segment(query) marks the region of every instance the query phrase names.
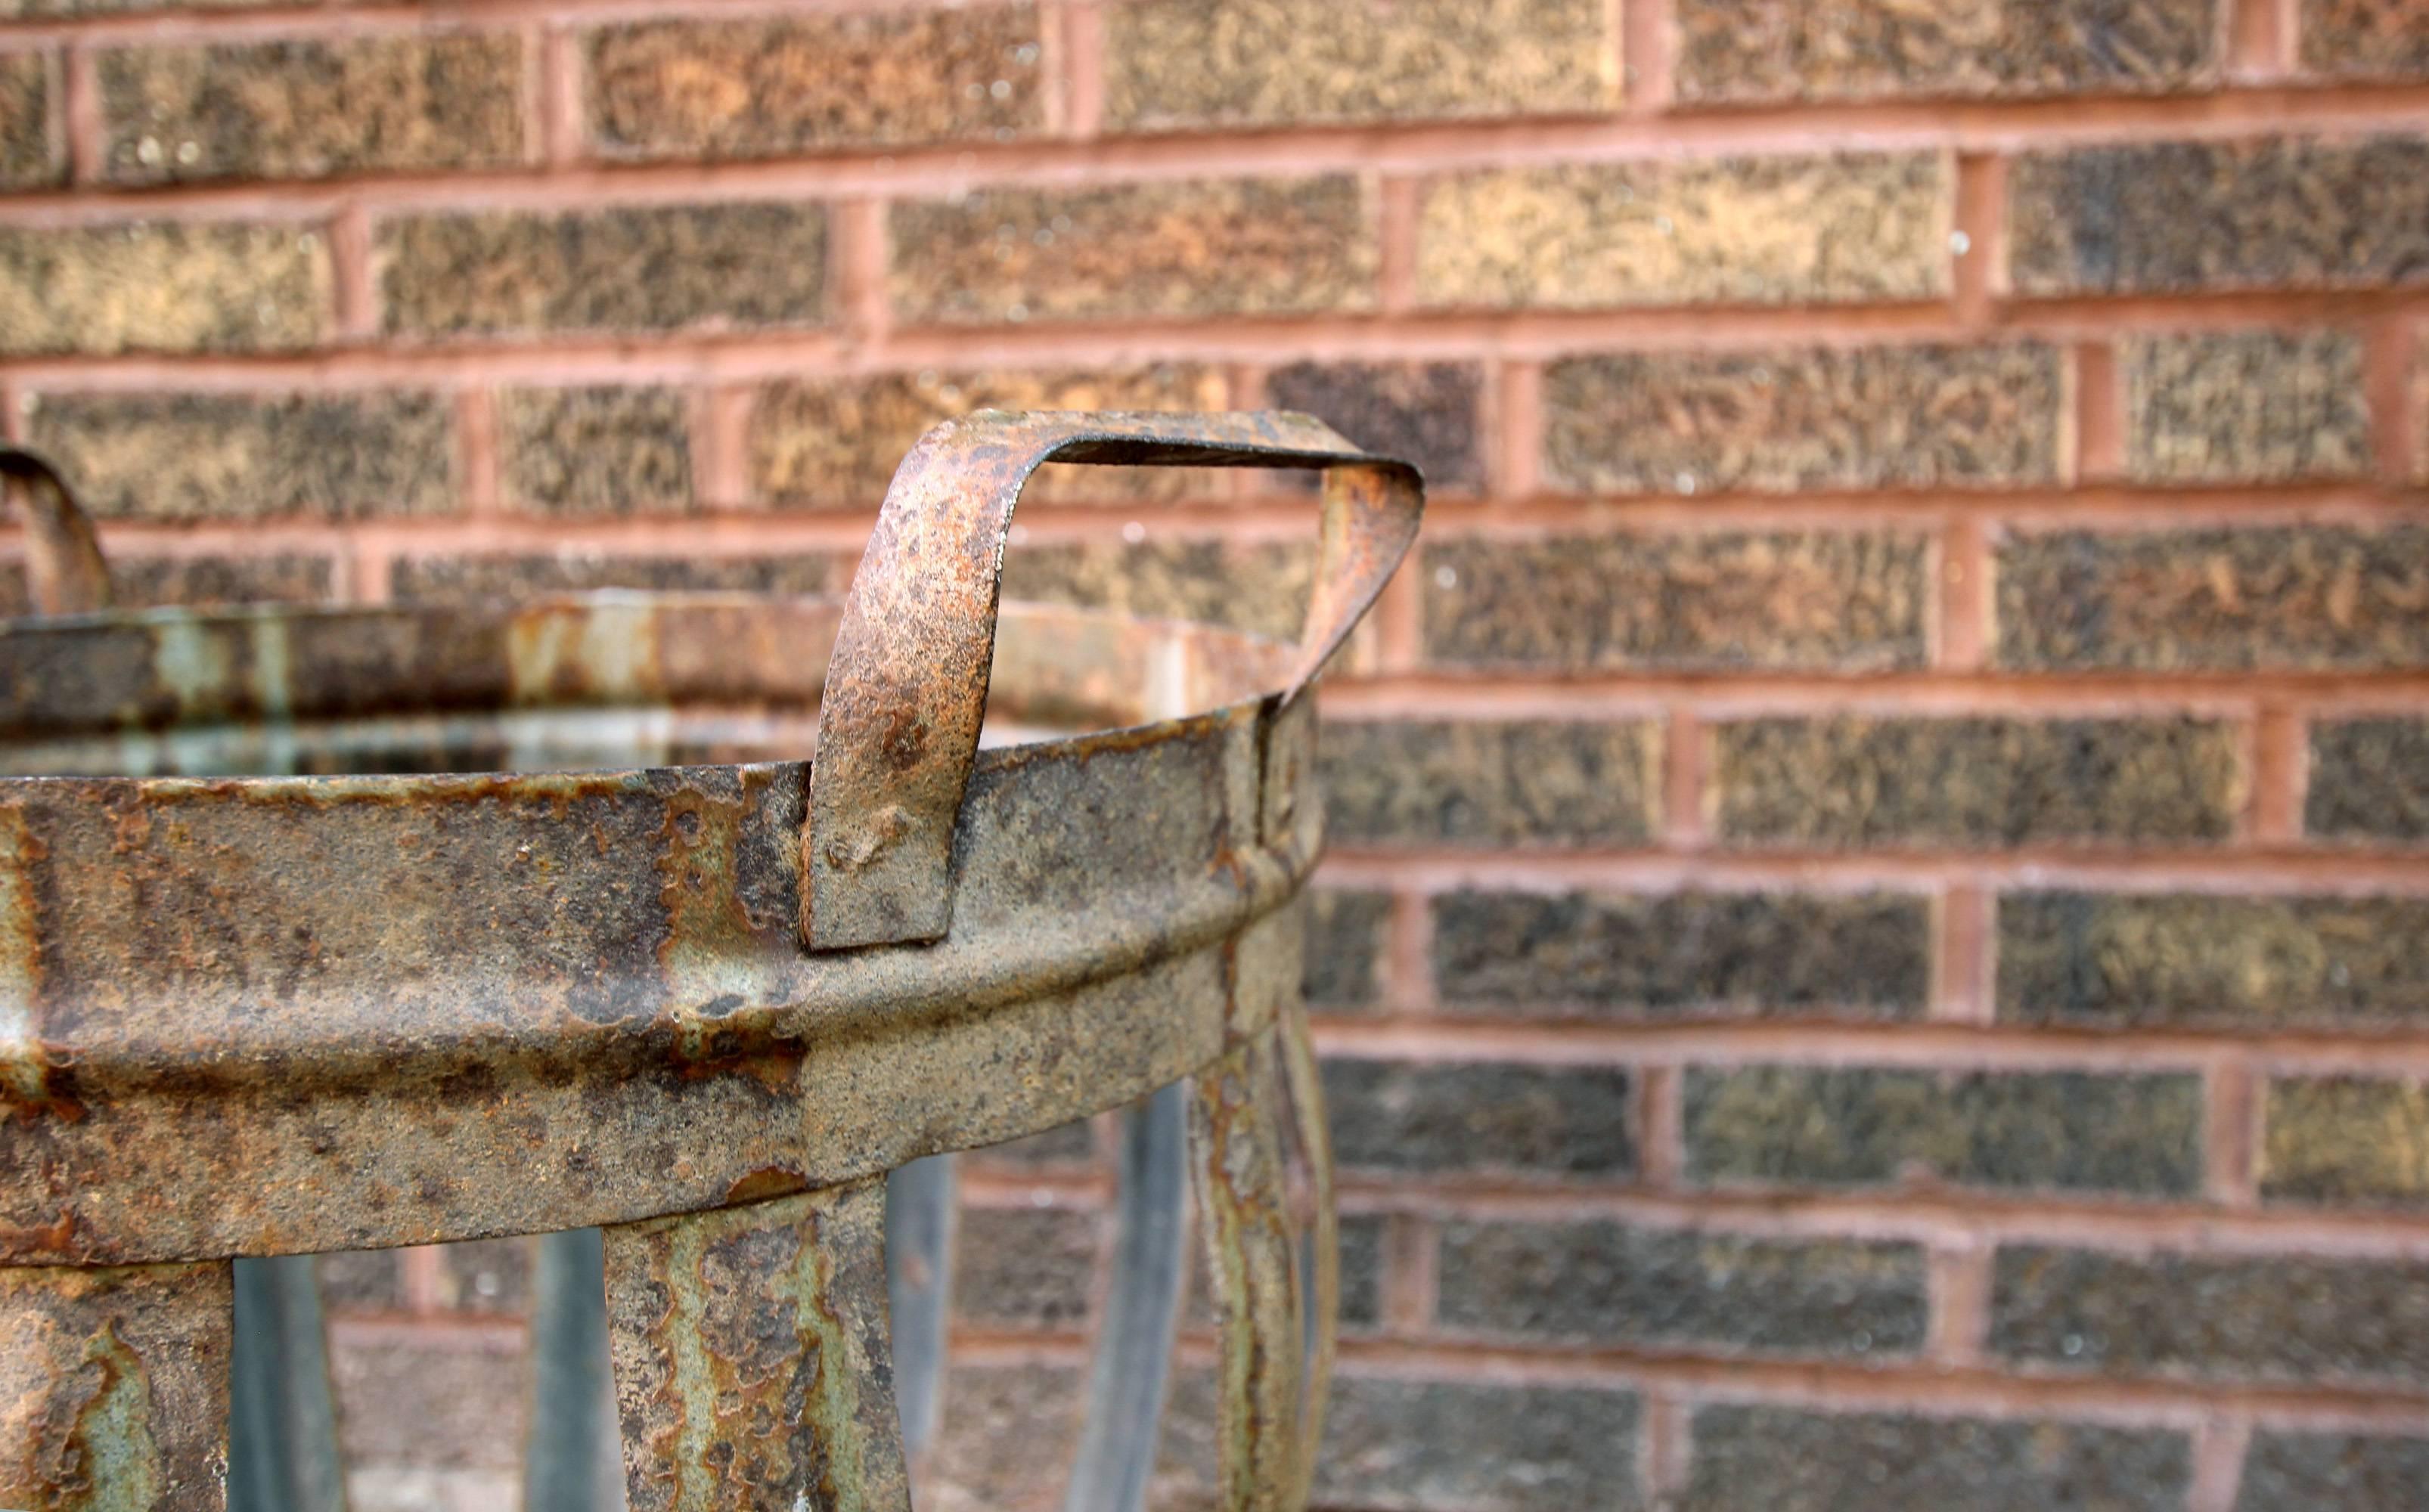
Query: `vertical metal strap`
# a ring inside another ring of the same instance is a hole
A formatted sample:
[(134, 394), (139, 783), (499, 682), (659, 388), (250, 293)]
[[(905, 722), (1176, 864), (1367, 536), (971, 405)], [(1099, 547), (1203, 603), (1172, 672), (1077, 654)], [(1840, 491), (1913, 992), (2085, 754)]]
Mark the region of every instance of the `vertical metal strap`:
[(1320, 1453), (1334, 1362), (1340, 1288), (1338, 1219), (1335, 1202), (1333, 1159), (1319, 1073), (1304, 1003), (1294, 992), (1282, 1006), (1278, 1029), (1286, 1089), (1296, 1120), (1297, 1152), (1305, 1166), (1306, 1192), (1310, 1208), (1301, 1272), (1309, 1295), (1303, 1329), (1305, 1373), (1300, 1413), (1300, 1474), (1296, 1500), (1303, 1505), (1313, 1495), (1313, 1479)]
[(889, 1315), (897, 1402), (905, 1454), (916, 1464), (934, 1442), (940, 1420), (947, 1349), (957, 1182), (954, 1156), (946, 1154), (915, 1160), (887, 1175), (884, 1219)]
[(1143, 1512), (1155, 1458), (1184, 1275), (1190, 1086), (1177, 1082), (1127, 1109), (1120, 1162), (1116, 1246), (1111, 1289), (1095, 1351), (1084, 1425), (1065, 1503), (1066, 1512)]
[(1289, 1114), (1276, 1060), (1275, 1033), (1268, 1031), (1238, 1044), (1198, 1077), (1191, 1119), (1192, 1172), (1198, 1193), (1220, 1343), (1217, 1365), (1219, 1485), (1216, 1505), (1226, 1512), (1296, 1512), (1304, 1477), (1299, 1424), (1302, 1403), (1303, 1305), (1285, 1183), (1283, 1139)]
[(526, 1443), (523, 1512), (617, 1512), (624, 1506), (624, 1484), (619, 1447), (613, 1383), (609, 1368), (603, 1244), (599, 1229), (584, 1229), (542, 1236), (537, 1243), (531, 1331), (534, 1363), (530, 1438)]
[(805, 1512), (908, 1512), (909, 1497), (891, 1382), (886, 1313), (882, 1177), (749, 1206), (611, 1227), (604, 1236), (607, 1303), (630, 1504), (635, 1512), (723, 1512), (739, 1507)]
[(228, 1504), (232, 1512), (343, 1512), (343, 1479), (316, 1259), (309, 1256), (238, 1260), (234, 1265), (234, 1339), (230, 1386)]
[(0, 1268), (0, 1508), (142, 1508), (149, 1512), (222, 1512), (225, 1500), (232, 1281), (227, 1261), (108, 1269)]

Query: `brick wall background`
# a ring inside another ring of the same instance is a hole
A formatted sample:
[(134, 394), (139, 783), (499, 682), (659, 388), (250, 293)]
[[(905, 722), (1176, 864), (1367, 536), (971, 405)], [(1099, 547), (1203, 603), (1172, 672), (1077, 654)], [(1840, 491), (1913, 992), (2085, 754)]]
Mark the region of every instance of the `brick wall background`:
[[(1429, 533), (1325, 701), (1334, 825), (1311, 967), (1345, 1175), (1349, 1291), (1324, 1504), (1380, 1512), (1563, 1512), (1579, 1507), (2401, 1508), (2429, 1471), (2429, 7), (2404, 0), (496, 0), (477, 5), (0, 0), (0, 425), (59, 456), (98, 511), (129, 599), (432, 599), (606, 583), (840, 587), (898, 453), (933, 419), (978, 405), (1305, 407), (1429, 470)], [(971, 1163), (958, 1290), (964, 1327), (934, 1507), (1050, 1505), (1107, 1235), (1108, 1131), (1079, 1128)], [(328, 1261), (359, 1506), (511, 1504), (528, 1256), (512, 1243)], [(1007, 591), (1290, 628), (1305, 581), (1305, 500), (1265, 477), (1094, 473), (1045, 479), (1024, 514)], [(1184, 1500), (1205, 1453), (1198, 1378), (1183, 1380), (1165, 1490)]]

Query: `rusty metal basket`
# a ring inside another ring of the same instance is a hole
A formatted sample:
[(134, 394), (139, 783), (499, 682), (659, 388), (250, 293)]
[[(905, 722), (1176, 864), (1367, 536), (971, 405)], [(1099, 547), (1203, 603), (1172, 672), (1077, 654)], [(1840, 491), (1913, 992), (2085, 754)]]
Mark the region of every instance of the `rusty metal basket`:
[[(227, 1495), (231, 1393), (260, 1504), (299, 1506), (327, 1411), (308, 1277), (256, 1258), (544, 1232), (537, 1417), (526, 1506), (594, 1505), (585, 1435), (608, 1356), (633, 1508), (907, 1508), (906, 1455), (934, 1434), (950, 1180), (921, 1160), (1129, 1106), (1116, 1253), (1068, 1506), (1135, 1508), (1150, 1466), (1181, 1279), (1181, 1190), (1194, 1187), (1215, 1309), (1223, 1506), (1303, 1506), (1329, 1372), (1335, 1282), (1329, 1151), (1301, 1010), (1293, 898), (1321, 845), (1309, 682), (1353, 629), (1413, 539), (1423, 501), (1416, 473), (1299, 416), (984, 414), (933, 430), (901, 466), (847, 600), (602, 593), (498, 610), (385, 606), (111, 613), (93, 535), (46, 468), (15, 452), (0, 468), (31, 499), (30, 569), (39, 603), (89, 612), (1, 624), (0, 879), (0, 1507), (207, 1508)], [(1002, 549), (1022, 483), (1046, 461), (1320, 469), (1319, 569), (1300, 643), (996, 600)], [(982, 718), (997, 730), (1115, 729), (981, 749)], [(817, 759), (730, 764), (735, 751), (807, 750)]]

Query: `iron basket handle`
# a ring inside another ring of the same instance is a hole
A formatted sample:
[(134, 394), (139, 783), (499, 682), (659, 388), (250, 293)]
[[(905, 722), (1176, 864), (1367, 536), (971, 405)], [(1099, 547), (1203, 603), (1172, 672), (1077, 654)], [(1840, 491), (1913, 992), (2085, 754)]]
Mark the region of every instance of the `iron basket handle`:
[(109, 575), (93, 525), (56, 468), (39, 454), (12, 445), (0, 444), (0, 494), (16, 499), (22, 505), (27, 536), (28, 592), (37, 612), (46, 615), (85, 613), (111, 606)]
[(1364, 615), (1415, 538), (1424, 501), (1420, 475), (1409, 463), (1366, 454), (1314, 419), (1293, 413), (1164, 414), (983, 411), (934, 427), (910, 451), (893, 479), (843, 612), (820, 706), (820, 731), (802, 837), (802, 939), (811, 951), (937, 940), (949, 931), (952, 908), (951, 844), (965, 789), (974, 766), (991, 672), (1000, 569), (1013, 511), (1026, 479), (1045, 462), (1320, 469), (1323, 475), (1319, 567), (1297, 656), (1280, 698), (1294, 700)]

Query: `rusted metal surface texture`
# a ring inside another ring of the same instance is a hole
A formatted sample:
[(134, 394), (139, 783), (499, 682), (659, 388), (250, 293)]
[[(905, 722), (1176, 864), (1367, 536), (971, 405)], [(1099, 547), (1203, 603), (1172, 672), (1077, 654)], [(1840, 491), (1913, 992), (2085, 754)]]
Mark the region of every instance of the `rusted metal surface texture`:
[[(902, 1505), (887, 1363), (881, 1176), (917, 1159), (1031, 1134), (1198, 1076), (1195, 1176), (1225, 1278), (1230, 1505), (1299, 1505), (1330, 1345), (1330, 1177), (1297, 1009), (1298, 890), (1322, 845), (1309, 681), (1344, 642), (1413, 537), (1422, 499), (1415, 474), (1298, 416), (980, 416), (938, 427), (905, 460), (848, 601), (608, 593), (508, 607), (100, 612), (0, 624), (0, 1283), (43, 1297), (92, 1275), (216, 1277), (223, 1359), (227, 1259), (604, 1226), (633, 1505)], [(996, 601), (1004, 533), (1023, 479), (1046, 460), (1323, 468), (1320, 574), (1296, 647), (1199, 627)], [(27, 537), (55, 603), (92, 608), (108, 581), (78, 511), (46, 468), (8, 460), (0, 476), (59, 526)], [(78, 1365), (54, 1348), (0, 1390), (0, 1410), (57, 1412)], [(1092, 1484), (1127, 1487), (1145, 1476), (1100, 1447)], [(1100, 730), (981, 749), (982, 724), (994, 731)], [(1134, 1310), (1149, 1332), (1172, 1312), (1150, 1277)], [(47, 1465), (27, 1504), (77, 1505)], [(1170, 1225), (1154, 1194), (1123, 1206), (1125, 1224)], [(935, 1359), (921, 1357), (916, 1398), (934, 1404)], [(1166, 1354), (1132, 1339), (1120, 1352), (1162, 1370)]]

